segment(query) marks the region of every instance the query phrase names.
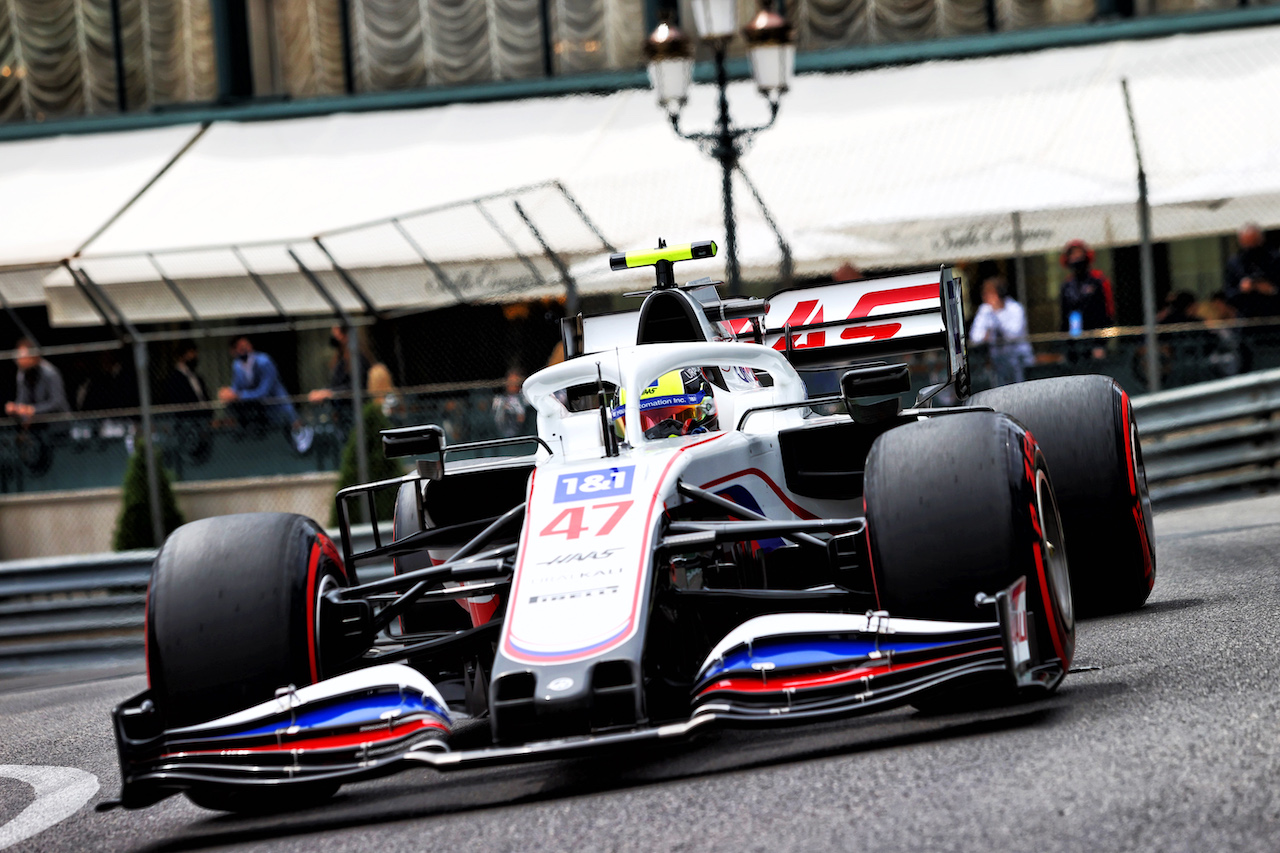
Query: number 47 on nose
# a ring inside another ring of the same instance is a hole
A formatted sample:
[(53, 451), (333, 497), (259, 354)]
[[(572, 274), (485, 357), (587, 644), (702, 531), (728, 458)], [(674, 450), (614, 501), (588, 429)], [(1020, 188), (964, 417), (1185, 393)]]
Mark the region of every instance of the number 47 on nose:
[(586, 520), (589, 513), (593, 524), (603, 518), (603, 524), (595, 528), (591, 535), (598, 537), (609, 535), (633, 505), (633, 500), (622, 501), (567, 508), (563, 510), (540, 532), (539, 537), (565, 535), (569, 540), (574, 540), (591, 531)]

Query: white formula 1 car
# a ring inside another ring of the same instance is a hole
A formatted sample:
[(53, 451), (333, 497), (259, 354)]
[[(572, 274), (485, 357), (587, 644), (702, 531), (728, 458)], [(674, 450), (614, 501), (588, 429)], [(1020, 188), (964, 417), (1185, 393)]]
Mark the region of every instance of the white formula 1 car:
[[(528, 378), (523, 393), (537, 412), (537, 436), (449, 447), (435, 425), (384, 432), (385, 452), (419, 460), (408, 476), (340, 491), (341, 551), (311, 519), (278, 513), (215, 517), (188, 524), (171, 535), (155, 562), (146, 618), (149, 688), (113, 713), (124, 784), (118, 806), (143, 807), (180, 791), (202, 806), (230, 810), (286, 807), (331, 795), (340, 784), (422, 765), (445, 769), (558, 755), (623, 743), (682, 738), (714, 726), (776, 726), (861, 714), (904, 704), (938, 710), (1044, 694), (1057, 688), (1072, 662), (1076, 607), (1097, 611), (1136, 608), (1145, 601), (1155, 577), (1150, 505), (1128, 397), (1100, 375), (1044, 380), (975, 394), (964, 406), (933, 407), (930, 398), (945, 386), (966, 401), (968, 381), (960, 284), (947, 270), (785, 291), (766, 299), (724, 299), (711, 281), (676, 285), (673, 262), (715, 254), (710, 241), (612, 257), (614, 268), (653, 264), (658, 281), (637, 312), (565, 321), (566, 360)], [(383, 490), (397, 490), (393, 540), (353, 554), (349, 519)], [(948, 375), (903, 409), (912, 376), (904, 355), (944, 350)], [(840, 369), (839, 394), (809, 398), (802, 372)], [(394, 559), (395, 575), (362, 581), (356, 566)], [(522, 446), (527, 455), (460, 459), (464, 455)]]

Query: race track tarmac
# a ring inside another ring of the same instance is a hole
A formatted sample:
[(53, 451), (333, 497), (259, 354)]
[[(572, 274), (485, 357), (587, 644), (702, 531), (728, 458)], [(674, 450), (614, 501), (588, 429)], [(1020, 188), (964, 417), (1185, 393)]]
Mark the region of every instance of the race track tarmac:
[[(325, 807), (281, 816), (244, 818), (203, 811), (178, 797), (138, 812), (94, 813), (91, 805), (116, 793), (119, 778), (107, 714), (112, 705), (144, 687), (144, 678), (118, 676), (84, 683), (0, 685), (0, 848), (44, 820), (50, 825), (7, 848), (50, 853), (230, 849), (283, 851), (566, 850), (576, 851), (935, 851), (1277, 851), (1280, 843), (1280, 497), (1269, 495), (1159, 512), (1156, 519), (1159, 577), (1151, 602), (1139, 612), (1080, 623), (1075, 671), (1052, 699), (997, 711), (929, 717), (907, 709), (855, 721), (779, 731), (721, 733), (682, 747), (597, 758), (438, 774), (425, 769), (347, 787)], [(32, 767), (75, 768), (97, 778), (96, 793), (85, 773), (39, 774)]]

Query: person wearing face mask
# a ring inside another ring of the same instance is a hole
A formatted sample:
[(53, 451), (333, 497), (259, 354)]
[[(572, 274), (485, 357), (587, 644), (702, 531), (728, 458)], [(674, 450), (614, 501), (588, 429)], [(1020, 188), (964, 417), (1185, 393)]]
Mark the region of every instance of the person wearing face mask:
[[(1060, 331), (1069, 333), (1074, 336), (1089, 331), (1114, 325), (1115, 310), (1112, 286), (1106, 275), (1093, 267), (1094, 252), (1083, 240), (1071, 240), (1065, 247), (1061, 257), (1061, 263), (1069, 272), (1060, 289)], [(1102, 358), (1106, 353), (1102, 346), (1093, 346), (1091, 355), (1095, 358)]]
[(243, 426), (263, 433), (267, 427), (283, 426), (292, 429), (292, 437), (299, 452), (304, 453), (310, 448), (312, 436), (309, 428), (302, 425), (289, 398), (289, 392), (280, 378), (278, 368), (269, 355), (255, 350), (249, 338), (242, 336), (232, 342), (232, 385), (219, 389), (218, 396), (221, 401), (229, 404), (235, 418)]
[[(349, 394), (353, 387), (353, 375), (351, 364), (348, 330), (336, 325), (331, 328), (329, 345), (333, 351), (329, 381), (324, 388), (316, 389), (309, 392), (308, 399), (310, 403), (331, 403), (329, 414), (341, 430), (345, 431), (350, 428), (352, 418), (349, 396), (343, 404), (333, 399), (337, 394)], [(362, 340), (357, 355), (357, 369), (362, 380), (362, 389), (368, 392), (368, 360)]]
[(191, 339), (179, 342), (175, 352), (175, 360), (161, 390), (160, 400), (167, 404), (179, 404), (192, 405), (210, 402), (207, 385), (197, 370), (199, 359), (196, 345)]
[(166, 404), (188, 406), (186, 410), (175, 413), (172, 417), (178, 429), (180, 449), (186, 458), (198, 464), (207, 461), (212, 452), (213, 446), (210, 427), (211, 413), (206, 405), (211, 400), (206, 382), (197, 371), (199, 360), (196, 344), (191, 340), (183, 340), (177, 344), (173, 365), (165, 379), (158, 396), (159, 401)]
[[(332, 399), (335, 393), (348, 392), (352, 390), (352, 374), (349, 344), (350, 340), (347, 330), (340, 326), (332, 326), (328, 345), (335, 351), (329, 381), (325, 388), (313, 390), (308, 395), (309, 401), (314, 403)], [(360, 346), (357, 361), (357, 369), (361, 378), (368, 375), (368, 360), (364, 351), (364, 347)]]

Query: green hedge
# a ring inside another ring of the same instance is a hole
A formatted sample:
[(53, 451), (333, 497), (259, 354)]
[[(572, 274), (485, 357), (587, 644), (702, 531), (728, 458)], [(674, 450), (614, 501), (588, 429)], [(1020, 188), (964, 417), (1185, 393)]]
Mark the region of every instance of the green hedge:
[[(128, 463), (123, 484), (122, 504), (113, 537), (113, 548), (118, 551), (158, 547), (160, 543), (154, 541), (147, 481), (147, 460), (144, 441), (139, 441)], [(166, 536), (185, 522), (177, 505), (172, 489), (169, 473), (161, 466), (158, 471), (159, 495), (164, 532)]]
[[(367, 456), (370, 481), (378, 481), (399, 477), (405, 473), (398, 461), (386, 458), (383, 453), (380, 432), (393, 426), (376, 402), (371, 401), (364, 406), (364, 420)], [(352, 428), (343, 451), (339, 473), (338, 489), (360, 484), (356, 455), (356, 430)], [(396, 489), (386, 489), (375, 495), (375, 507), (379, 519), (385, 521), (392, 519), (396, 497)], [(358, 504), (351, 501), (351, 524), (358, 524), (368, 521), (364, 514), (367, 504), (363, 501)], [(336, 527), (338, 523), (336, 503), (330, 509), (329, 527)]]

